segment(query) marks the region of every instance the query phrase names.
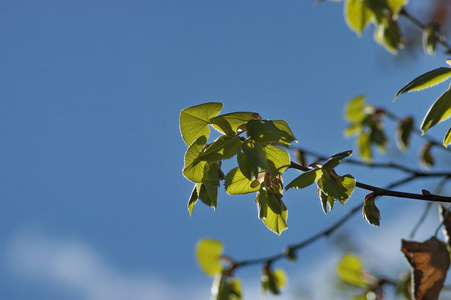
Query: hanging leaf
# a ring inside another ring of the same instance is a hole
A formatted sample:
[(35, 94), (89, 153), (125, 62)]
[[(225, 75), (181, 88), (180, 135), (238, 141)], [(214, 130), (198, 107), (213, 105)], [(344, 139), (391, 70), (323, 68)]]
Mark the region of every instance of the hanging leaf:
[(282, 269), (278, 269), (274, 271), (270, 270), (269, 267), (265, 267), (261, 278), (262, 286), (264, 292), (269, 291), (273, 294), (276, 295), (280, 294), (280, 289), (284, 287), (286, 284), (287, 278), (286, 274)]
[(431, 152), (432, 144), (430, 143), (425, 143), (420, 150), (420, 154), (419, 155), (420, 159), (420, 163), (422, 167), (427, 169), (428, 168), (432, 167), (434, 164), (434, 158)]
[(242, 152), (246, 155), (249, 160), (259, 167), (266, 171), (270, 172), (270, 167), (267, 160), (266, 155), (264, 148), (262, 144), (251, 139), (246, 139), (242, 146)]
[(399, 91), (397, 93), (395, 99), (401, 94), (413, 91), (419, 91), (436, 85), (448, 79), (451, 75), (451, 68), (443, 67), (435, 69), (421, 75), (414, 79), (405, 86)]
[(346, 202), (352, 193), (355, 187), (356, 181), (352, 176), (348, 174), (343, 176), (337, 176), (332, 173), (324, 170), (322, 176), (318, 179), (317, 184), (320, 189), (327, 195), (334, 198), (339, 200), (343, 204)]
[(346, 120), (352, 123), (360, 123), (365, 119), (367, 115), (365, 112), (365, 99), (366, 99), (365, 95), (360, 95), (352, 99), (346, 104), (345, 111), (345, 116)]
[(225, 182), (226, 192), (231, 195), (242, 194), (257, 192), (260, 188), (260, 184), (253, 186), (252, 184), (255, 180), (250, 180), (244, 176), (241, 172), (239, 167), (236, 167), (227, 174)]
[(375, 204), (375, 199), (376, 197), (374, 193), (375, 192), (368, 194), (365, 198), (363, 206), (363, 215), (364, 219), (368, 221), (368, 223), (375, 226), (379, 226), (381, 217), (380, 216), (380, 212), (378, 208), (377, 208)]
[(387, 3), (391, 10), (391, 11), (394, 15), (398, 15), (401, 9), (406, 5), (407, 5), (408, 1), (409, 0), (387, 0)]
[(273, 177), (277, 175), (278, 174), (282, 173), (289, 167), (291, 162), (290, 157), (287, 151), (283, 149), (270, 145), (265, 145), (264, 148), (266, 159), (268, 163), (269, 167), (269, 171)]
[(197, 261), (200, 267), (206, 274), (210, 276), (214, 276), (222, 271), (223, 267), (220, 259), (223, 253), (223, 246), (221, 242), (217, 240), (211, 239), (202, 239), (197, 243), (195, 252)]
[(443, 142), (443, 145), (446, 147), (448, 147), (449, 144), (451, 144), (451, 127), (450, 127), (445, 135)]
[(357, 0), (347, 0), (345, 4), (344, 12), (345, 16), (345, 20), (349, 28), (357, 33), (358, 36), (360, 36), (365, 28), (369, 25), (373, 18), (373, 14), (371, 10), (366, 5), (367, 1)]
[(201, 136), (189, 146), (185, 154), (184, 158), (184, 162), (183, 175), (189, 180), (196, 183), (199, 183), (203, 182), (204, 175), (207, 162), (202, 161), (195, 163), (196, 160), (202, 151), (205, 146), (206, 140), (206, 136)]
[(188, 205), (188, 210), (191, 218), (194, 206), (199, 198), (197, 190), (198, 186), (199, 186), (200, 189), (200, 184), (195, 184), (189, 200)]
[(371, 161), (372, 159), (372, 152), (370, 140), (370, 135), (369, 133), (363, 132), (364, 133), (360, 134), (357, 140), (357, 144), (359, 152), (360, 157), (365, 160), (367, 161)]
[(342, 257), (337, 266), (336, 271), (339, 278), (341, 280), (347, 284), (358, 287), (367, 288), (370, 284), (365, 280), (362, 260), (356, 254), (348, 253)]
[(286, 121), (280, 120), (273, 121), (271, 120), (251, 120), (247, 122), (246, 128), (248, 137), (258, 142), (263, 143), (279, 143), (288, 146), (292, 142), (296, 140), (293, 134)]
[(226, 272), (222, 272), (215, 275), (215, 277), (211, 289), (211, 300), (242, 300), (241, 296), (242, 292), (241, 283), (238, 279), (228, 276)]
[(287, 220), (288, 214), (287, 209), (285, 205), (281, 199), (277, 197), (272, 193), (265, 190), (261, 190), (257, 193), (257, 197), (256, 201), (258, 206), (259, 216), (268, 229), (280, 235), (283, 230), (287, 229)]
[(438, 124), (451, 117), (451, 84), (447, 91), (444, 92), (434, 103), (429, 109), (421, 125), (421, 129), (424, 135), (430, 128), (437, 124)]
[(247, 179), (252, 180), (252, 178), (256, 178), (258, 175), (258, 165), (248, 158), (249, 157), (242, 152), (239, 152), (237, 156), (237, 160), (239, 168), (242, 173)]
[(215, 162), (211, 163), (208, 163), (205, 168), (205, 173), (202, 184), (198, 188), (198, 196), (201, 201), (205, 204), (216, 209), (217, 205), (217, 191), (220, 184), (219, 181), (219, 176), (221, 172), (219, 168), (219, 164)]
[(250, 112), (236, 112), (234, 113), (224, 114), (215, 117), (209, 120), (213, 128), (217, 129), (221, 133), (232, 136), (236, 134), (238, 130), (238, 128), (250, 120), (260, 120), (261, 118), (258, 113)]
[(380, 15), (384, 15), (383, 16), (378, 23), (374, 38), (379, 43), (383, 45), (387, 50), (393, 54), (397, 54), (398, 50), (402, 48), (404, 44), (403, 43), (402, 36), (400, 31), (399, 26), (393, 15), (385, 13)]
[(217, 115), (223, 108), (223, 104), (218, 102), (210, 102), (194, 106), (183, 109), (180, 114), (180, 128), (183, 139), (188, 146), (197, 139), (201, 136), (205, 136), (207, 140), (210, 132), (208, 125), (210, 121), (209, 120)]
[(319, 187), (318, 189), (318, 194), (320, 198), (322, 207), (324, 213), (327, 214), (327, 205), (329, 206), (329, 210), (330, 212), (333, 208), (333, 207), (335, 200), (333, 197), (326, 195)]
[(402, 240), (402, 250), (407, 260), (412, 268), (412, 285), (413, 295), (415, 299), (438, 299), (441, 289), (446, 278), (446, 274), (450, 265), (450, 256), (446, 244), (434, 237), (422, 243), (413, 241)]
[(312, 184), (318, 180), (321, 177), (322, 173), (321, 169), (314, 169), (306, 172), (302, 174), (296, 178), (287, 185), (285, 189), (287, 190), (291, 188), (301, 189), (306, 187)]
[(406, 117), (399, 122), (396, 132), (395, 137), (396, 135), (396, 143), (399, 149), (403, 151), (407, 150), (410, 144), (411, 133), (412, 133), (414, 126), (414, 122), (412, 117)]

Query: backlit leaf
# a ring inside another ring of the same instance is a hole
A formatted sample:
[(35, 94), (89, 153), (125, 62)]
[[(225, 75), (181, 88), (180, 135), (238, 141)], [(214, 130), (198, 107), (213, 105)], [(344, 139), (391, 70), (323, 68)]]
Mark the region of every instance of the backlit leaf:
[(201, 269), (209, 276), (213, 276), (221, 272), (223, 268), (220, 259), (223, 253), (223, 246), (221, 242), (217, 240), (211, 239), (202, 239), (197, 243), (195, 252), (197, 261)]
[(399, 122), (398, 127), (396, 131), (396, 143), (399, 149), (403, 151), (407, 150), (408, 147), (410, 143), (411, 134), (413, 130), (414, 126), (414, 122), (412, 117), (406, 117)]
[(345, 111), (345, 116), (346, 120), (352, 123), (359, 123), (363, 121), (363, 119), (365, 119), (367, 115), (364, 110), (365, 110), (365, 95), (360, 95), (352, 99), (346, 104)]
[(381, 217), (380, 216), (380, 212), (378, 208), (376, 207), (375, 202), (375, 197), (374, 193), (369, 193), (365, 198), (363, 206), (363, 215), (364, 219), (368, 221), (368, 223), (375, 226), (379, 226)]
[(286, 274), (282, 269), (278, 269), (274, 271), (270, 270), (269, 268), (265, 268), (265, 270), (261, 277), (262, 285), (264, 291), (269, 291), (273, 294), (276, 295), (280, 294), (280, 289), (286, 285), (287, 278)]
[(257, 199), (257, 203), (259, 210), (259, 216), (262, 220), (265, 225), (272, 231), (280, 235), (282, 231), (287, 228), (287, 220), (288, 214), (287, 209), (282, 200), (278, 198), (273, 194), (264, 190), (258, 191)]
[(283, 149), (270, 145), (269, 145), (264, 146), (265, 155), (270, 169), (266, 171), (269, 171), (273, 177), (278, 174), (283, 172), (289, 167), (291, 162), (290, 157), (287, 151)]
[(250, 180), (258, 176), (258, 165), (248, 158), (243, 152), (239, 152), (237, 155), (237, 159), (238, 165), (243, 175)]
[(389, 7), (390, 7), (393, 14), (397, 15), (404, 6), (408, 4), (408, 0), (387, 0), (387, 3)]
[(327, 195), (334, 198), (339, 200), (343, 204), (346, 202), (352, 193), (355, 187), (356, 181), (351, 175), (346, 175), (337, 177), (332, 175), (327, 171), (323, 171), (322, 176), (318, 179), (317, 184), (320, 189)]
[(237, 137), (233, 136), (228, 136), (222, 135), (209, 145), (195, 160), (195, 162), (202, 161), (217, 161), (229, 158), (237, 154), (240, 150), (241, 146), (243, 142)]
[(344, 8), (345, 20), (350, 29), (354, 31), (360, 36), (365, 28), (369, 25), (373, 18), (373, 14), (371, 10), (366, 6), (366, 1), (358, 0), (347, 0)]
[(194, 106), (183, 109), (180, 114), (180, 128), (183, 139), (188, 146), (197, 139), (201, 136), (205, 136), (208, 139), (210, 131), (208, 125), (210, 121), (209, 120), (214, 117), (220, 112), (223, 107), (223, 104), (218, 102), (210, 102)]
[(430, 143), (426, 143), (421, 147), (419, 155), (420, 161), (420, 165), (424, 168), (429, 168), (433, 166), (435, 161), (434, 157), (432, 154), (431, 149), (432, 144)]
[(322, 166), (322, 169), (329, 170), (334, 168), (345, 158), (350, 156), (353, 152), (352, 150), (348, 150), (340, 153), (335, 154), (328, 159), (326, 163)]
[(447, 272), (450, 266), (450, 256), (446, 244), (434, 237), (422, 243), (413, 241), (402, 240), (402, 250), (407, 260), (412, 268), (412, 285), (413, 295), (415, 299), (438, 299), (441, 290), (446, 277)]
[(257, 113), (251, 112), (236, 112), (227, 114), (219, 115), (209, 120), (213, 128), (224, 134), (229, 135), (233, 135), (237, 133), (237, 129), (248, 121), (251, 120), (258, 120), (262, 118)]
[(247, 178), (242, 174), (239, 167), (236, 167), (229, 172), (226, 177), (225, 183), (226, 191), (227, 193), (232, 195), (249, 193), (258, 191), (260, 189), (260, 185), (253, 187), (251, 185), (254, 181)]
[(215, 275), (215, 277), (211, 289), (211, 300), (241, 300), (242, 289), (241, 288), (241, 284), (239, 280), (235, 278), (228, 276), (227, 272), (223, 272)]
[(201, 161), (195, 164), (195, 160), (197, 159), (206, 143), (206, 137), (201, 135), (198, 139), (189, 146), (185, 154), (184, 161), (183, 175), (189, 180), (196, 183), (201, 183), (203, 180), (205, 169), (207, 162)]
[(357, 144), (359, 152), (360, 157), (365, 160), (370, 161), (372, 160), (372, 152), (370, 140), (370, 134), (365, 132), (364, 132), (359, 135), (359, 136), (357, 140)]
[(451, 84), (447, 91), (444, 92), (434, 103), (429, 109), (421, 125), (421, 129), (424, 135), (430, 128), (437, 124), (438, 124), (451, 117)]
[(327, 211), (327, 206), (329, 206), (329, 210), (330, 212), (333, 208), (335, 200), (334, 198), (325, 194), (322, 190), (318, 188), (318, 194), (320, 198), (322, 207), (324, 213), (327, 214), (328, 210)]
[(450, 127), (447, 132), (444, 138), (443, 144), (446, 148), (450, 143), (451, 145), (451, 127)]
[(395, 99), (401, 94), (413, 91), (419, 91), (436, 85), (448, 79), (451, 75), (451, 68), (443, 67), (438, 68), (425, 73), (417, 77), (410, 82), (399, 91), (396, 95)]
[(270, 170), (271, 170), (266, 157), (266, 153), (262, 144), (251, 139), (247, 139), (243, 144), (241, 148), (243, 153), (247, 156), (247, 158), (259, 167), (266, 171), (270, 172)]
[(200, 199), (203, 203), (211, 207), (216, 208), (217, 206), (217, 192), (219, 185), (219, 181), (220, 173), (219, 164), (215, 162), (206, 164), (205, 171), (203, 181), (197, 191)]
[(368, 282), (364, 279), (363, 272), (364, 272), (363, 267), (363, 263), (359, 256), (354, 254), (350, 253), (343, 256), (337, 266), (336, 271), (339, 278), (344, 282), (350, 285), (365, 288), (369, 286)]
[(318, 180), (321, 177), (322, 173), (321, 169), (314, 169), (306, 172), (302, 174), (296, 178), (287, 185), (285, 189), (287, 190), (291, 188), (301, 189), (306, 187), (312, 184)]
[(188, 210), (191, 218), (194, 206), (199, 198), (197, 190), (197, 186), (201, 184), (195, 184), (189, 200), (188, 205)]
[(250, 138), (256, 141), (263, 143), (279, 143), (288, 146), (292, 142), (296, 140), (293, 134), (286, 121), (280, 120), (249, 120), (246, 126), (247, 134)]

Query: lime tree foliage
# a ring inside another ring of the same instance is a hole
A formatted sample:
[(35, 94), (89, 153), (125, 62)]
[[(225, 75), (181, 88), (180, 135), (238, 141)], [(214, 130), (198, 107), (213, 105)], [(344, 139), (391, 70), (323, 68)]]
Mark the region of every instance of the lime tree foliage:
[[(188, 213), (192, 216), (195, 206), (199, 202), (216, 209), (218, 204), (218, 188), (222, 185), (228, 195), (254, 194), (259, 219), (271, 231), (279, 235), (288, 228), (288, 208), (283, 199), (284, 193), (314, 185), (324, 214), (330, 212), (337, 203), (347, 206), (347, 201), (356, 189), (362, 189), (368, 192), (359, 205), (351, 208), (347, 214), (330, 227), (269, 257), (241, 261), (224, 254), (224, 246), (219, 240), (203, 239), (197, 243), (195, 253), (198, 264), (205, 273), (213, 278), (211, 299), (243, 299), (241, 283), (235, 272), (242, 267), (252, 265), (262, 265), (261, 284), (263, 292), (279, 294), (287, 281), (287, 276), (283, 269), (274, 269), (274, 262), (283, 259), (296, 262), (298, 251), (319, 239), (330, 235), (358, 211), (370, 225), (380, 226), (381, 214), (375, 203), (381, 197), (398, 197), (439, 203), (439, 215), (445, 238), (442, 242), (435, 231), (427, 241), (414, 241), (402, 240), (400, 256), (404, 256), (411, 269), (411, 275), (396, 279), (382, 278), (365, 269), (364, 259), (352, 253), (345, 254), (336, 267), (337, 277), (354, 291), (353, 299), (383, 299), (386, 285), (395, 287), (397, 297), (409, 299), (439, 299), (450, 265), (451, 210), (443, 204), (451, 202), (451, 197), (440, 195), (424, 189), (412, 192), (400, 192), (392, 189), (410, 181), (427, 177), (442, 178), (438, 187), (451, 178), (451, 172), (429, 172), (427, 168), (434, 166), (434, 157), (430, 149), (436, 147), (447, 151), (451, 141), (451, 127), (440, 142), (425, 135), (431, 128), (451, 118), (451, 85), (432, 104), (420, 125), (416, 124), (411, 116), (400, 118), (382, 108), (375, 107), (367, 102), (365, 95), (360, 95), (348, 101), (345, 106), (345, 118), (348, 122), (343, 135), (355, 138), (357, 159), (350, 158), (354, 151), (345, 149), (341, 152), (322, 155), (300, 147), (292, 130), (286, 121), (264, 119), (256, 112), (234, 112), (222, 113), (223, 104), (218, 102), (207, 102), (183, 109), (180, 114), (180, 131), (187, 148), (184, 158), (183, 176), (194, 184), (187, 203)], [(437, 23), (422, 24), (406, 12), (407, 0), (344, 0), (344, 19), (348, 26), (360, 36), (367, 27), (373, 24), (375, 41), (383, 46), (390, 52), (396, 54), (404, 45), (402, 32), (397, 19), (403, 17), (422, 30), (424, 52), (433, 56), (439, 44), (450, 54), (451, 49), (440, 32), (440, 27)], [(395, 122), (397, 127), (395, 134), (397, 147), (403, 151), (409, 149), (411, 136), (415, 134), (423, 138), (424, 142), (420, 150), (419, 160), (425, 171), (420, 171), (396, 163), (378, 164), (373, 161), (373, 150), (386, 151), (388, 140), (384, 127), (386, 121)], [(350, 163), (368, 167), (393, 168), (409, 174), (407, 179), (393, 183), (384, 188), (360, 182), (352, 174), (338, 174), (335, 169), (338, 165)], [(451, 78), (451, 67), (442, 66), (420, 75), (409, 82), (396, 93), (395, 99), (406, 98), (398, 101), (408, 101), (408, 93), (433, 87)], [(290, 182), (284, 182), (283, 177), (286, 172), (301, 173)], [(315, 157), (317, 162), (309, 165), (304, 158), (308, 155)], [(226, 160), (229, 167), (225, 170), (222, 163)], [(296, 160), (292, 161), (290, 154), (295, 154)], [(212, 129), (216, 134), (210, 136)]]

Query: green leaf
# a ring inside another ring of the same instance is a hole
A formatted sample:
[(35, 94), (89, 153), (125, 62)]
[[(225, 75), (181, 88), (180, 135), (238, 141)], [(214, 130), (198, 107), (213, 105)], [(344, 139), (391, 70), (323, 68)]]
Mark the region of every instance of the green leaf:
[(274, 271), (269, 270), (269, 268), (265, 268), (265, 271), (261, 277), (262, 287), (265, 292), (269, 290), (272, 294), (276, 295), (280, 294), (280, 289), (286, 285), (287, 278), (286, 274), (282, 269), (278, 269)]
[(242, 152), (237, 153), (237, 159), (238, 165), (243, 175), (250, 180), (252, 180), (252, 178), (256, 178), (258, 175), (258, 165), (248, 158), (249, 157)]
[(422, 45), (425, 52), (429, 55), (435, 55), (436, 51), (436, 49), (437, 43), (441, 40), (437, 37), (441, 35), (440, 34), (438, 25), (435, 23), (431, 23), (427, 25), (426, 26), (422, 32)]
[(360, 95), (352, 99), (346, 104), (345, 111), (345, 116), (346, 120), (352, 123), (360, 123), (368, 116), (365, 112), (365, 99), (366, 99), (365, 95)]
[(401, 9), (406, 5), (407, 5), (408, 1), (409, 0), (387, 0), (388, 6), (390, 7), (393, 14), (398, 15)]
[(342, 176), (331, 175), (331, 173), (323, 170), (322, 176), (318, 179), (317, 184), (320, 189), (327, 195), (334, 198), (339, 200), (343, 205), (347, 201), (350, 196), (355, 188), (356, 180), (349, 174)]
[(318, 188), (318, 194), (320, 198), (322, 207), (324, 213), (327, 214), (327, 205), (329, 205), (329, 210), (330, 212), (333, 208), (333, 207), (335, 200), (334, 198), (325, 194), (322, 190)]
[(326, 170), (330, 170), (334, 168), (339, 164), (340, 164), (343, 159), (350, 156), (353, 152), (352, 150), (348, 150), (340, 153), (335, 154), (329, 158), (327, 162), (322, 166), (322, 169)]
[(208, 139), (210, 131), (208, 125), (210, 121), (209, 120), (214, 117), (220, 112), (223, 107), (223, 103), (214, 102), (206, 103), (194, 106), (183, 109), (180, 114), (180, 128), (183, 139), (188, 146), (193, 142), (199, 138), (200, 136), (204, 136)]
[(396, 143), (399, 149), (403, 151), (405, 151), (409, 148), (411, 134), (413, 130), (414, 126), (414, 122), (412, 117), (406, 117), (399, 122), (396, 132)]
[(445, 67), (441, 67), (423, 74), (414, 79), (405, 86), (399, 91), (397, 93), (395, 99), (401, 94), (413, 91), (419, 91), (436, 85), (448, 79), (451, 75), (451, 68)]
[(196, 184), (195, 184), (189, 200), (188, 205), (188, 210), (191, 218), (194, 206), (199, 198), (197, 190), (198, 185), (199, 185), (200, 188), (200, 184)]
[(376, 122), (371, 125), (370, 139), (370, 143), (377, 145), (378, 149), (383, 152), (387, 151), (386, 150), (386, 146), (388, 142), (388, 140), (385, 135), (384, 131), (383, 131), (381, 122)]
[(362, 132), (363, 128), (362, 124), (360, 123), (355, 123), (350, 125), (345, 129), (344, 133), (345, 137), (348, 137), (354, 135), (358, 135)]
[(233, 136), (227, 136), (223, 135), (218, 138), (207, 147), (205, 149), (195, 160), (195, 162), (204, 161), (218, 161), (232, 157), (237, 154), (240, 150), (241, 146), (243, 142), (237, 137)]
[(296, 178), (287, 185), (285, 189), (287, 190), (291, 188), (301, 189), (306, 187), (312, 184), (318, 180), (321, 177), (322, 173), (321, 169), (315, 169), (307, 171)]
[(373, 18), (373, 14), (371, 10), (366, 6), (366, 1), (356, 0), (347, 0), (345, 4), (344, 12), (345, 16), (345, 20), (349, 28), (354, 31), (360, 36), (365, 28), (370, 24)]
[(279, 143), (288, 146), (292, 142), (296, 140), (288, 125), (286, 121), (280, 120), (273, 121), (271, 120), (251, 120), (247, 122), (246, 128), (248, 137), (258, 142), (265, 143)]
[(374, 192), (369, 194), (365, 197), (365, 199), (363, 207), (363, 215), (364, 219), (368, 221), (368, 223), (375, 226), (379, 226), (381, 217), (380, 216), (380, 212), (378, 208), (377, 208), (375, 204), (375, 200), (376, 196), (375, 196)]
[(267, 171), (271, 173), (272, 177), (276, 176), (278, 174), (283, 172), (290, 166), (291, 162), (288, 152), (283, 149), (270, 145), (265, 145), (264, 148), (265, 154), (269, 168)]
[(424, 135), (430, 128), (438, 124), (451, 117), (451, 84), (447, 91), (444, 92), (434, 103), (429, 109), (421, 125), (421, 129)]
[(359, 152), (360, 157), (365, 160), (370, 161), (372, 160), (372, 152), (370, 140), (370, 134), (365, 132), (364, 132), (359, 135), (359, 136), (357, 140), (357, 144)]
[(378, 23), (374, 38), (379, 43), (383, 45), (387, 50), (393, 54), (396, 54), (403, 45), (402, 36), (397, 22), (392, 15), (383, 14), (382, 20)]
[(287, 220), (288, 214), (287, 209), (282, 200), (271, 193), (265, 190), (261, 190), (257, 193), (257, 197), (256, 201), (258, 206), (259, 212), (259, 217), (267, 227), (269, 229), (279, 235), (281, 234), (281, 232), (287, 228)]
[(223, 273), (216, 274), (211, 288), (211, 300), (241, 300), (241, 293), (242, 295), (241, 288), (241, 284), (239, 280), (228, 275), (227, 272), (221, 272)]
[(197, 243), (195, 252), (197, 261), (200, 267), (207, 275), (212, 276), (216, 275), (222, 271), (223, 267), (220, 260), (223, 253), (223, 246), (221, 242), (217, 240), (211, 239), (202, 239)]
[(236, 113), (223, 114), (210, 119), (210, 122), (213, 128), (224, 134), (229, 135), (236, 135), (238, 128), (250, 120), (257, 120), (261, 119), (258, 113), (250, 112), (234, 112)]
[(451, 145), (451, 127), (450, 127), (447, 132), (444, 139), (443, 144), (446, 148), (450, 143)]
[(239, 167), (236, 167), (227, 174), (225, 182), (226, 192), (231, 195), (251, 193), (260, 190), (260, 183), (258, 186), (252, 187), (254, 180), (250, 180), (244, 176), (241, 172)]
[(247, 156), (247, 158), (251, 161), (256, 165), (266, 171), (270, 172), (270, 167), (267, 160), (266, 155), (264, 148), (262, 144), (251, 139), (247, 139), (243, 144), (241, 149), (243, 153)]
[(434, 156), (432, 155), (431, 150), (432, 144), (430, 143), (426, 143), (421, 147), (419, 155), (420, 159), (420, 163), (422, 166), (422, 167), (426, 169), (431, 167), (434, 165), (435, 159), (434, 161)]
[(219, 179), (221, 172), (220, 168), (218, 163), (214, 162), (212, 163), (208, 163), (205, 168), (204, 176), (202, 184), (198, 187), (197, 191), (200, 199), (205, 204), (216, 209), (217, 205), (217, 192), (219, 185)]
[(360, 257), (354, 254), (350, 253), (345, 255), (344, 255), (338, 264), (336, 269), (339, 279), (348, 284), (354, 286), (365, 288), (367, 288), (369, 285), (364, 278), (363, 262), (361, 261)]
[(185, 154), (184, 161), (183, 175), (189, 180), (196, 183), (202, 183), (207, 163), (202, 161), (197, 163), (195, 163), (196, 158), (197, 159), (205, 145), (206, 141), (206, 136), (201, 136), (189, 146)]

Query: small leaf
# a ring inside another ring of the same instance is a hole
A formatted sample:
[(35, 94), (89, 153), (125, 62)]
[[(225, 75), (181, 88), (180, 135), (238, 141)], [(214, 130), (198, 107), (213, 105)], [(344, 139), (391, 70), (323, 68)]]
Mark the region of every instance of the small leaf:
[(365, 99), (366, 99), (365, 95), (360, 95), (352, 99), (346, 104), (345, 111), (345, 116), (346, 120), (352, 123), (360, 123), (365, 119), (367, 115), (365, 112)]
[(320, 189), (327, 195), (334, 198), (339, 200), (343, 204), (346, 202), (352, 193), (355, 187), (356, 181), (352, 176), (348, 174), (343, 176), (336, 176), (331, 174), (327, 171), (323, 171), (322, 176), (318, 179), (317, 184)]
[(282, 269), (278, 269), (274, 271), (272, 271), (268, 268), (266, 267), (264, 272), (261, 278), (263, 290), (265, 291), (269, 291), (273, 294), (276, 295), (280, 294), (280, 289), (286, 285), (287, 278), (286, 274)]
[(407, 5), (408, 1), (409, 0), (387, 0), (387, 3), (391, 10), (394, 15), (398, 15), (401, 9), (406, 5)]
[(443, 233), (445, 237), (445, 241), (450, 247), (451, 245), (451, 211), (447, 209), (441, 204), (440, 203), (439, 208), (440, 219), (444, 226)]
[(433, 166), (435, 161), (433, 156), (431, 152), (432, 144), (430, 143), (425, 143), (420, 150), (420, 155), (419, 153), (420, 159), (420, 165), (424, 168), (429, 168)]
[(203, 182), (198, 189), (198, 193), (199, 197), (203, 203), (207, 205), (216, 209), (217, 205), (217, 190), (219, 186), (219, 179), (221, 172), (220, 168), (218, 163), (214, 162), (212, 163), (208, 163), (206, 166), (204, 175)]
[(221, 133), (228, 135), (235, 135), (239, 127), (248, 121), (253, 119), (257, 120), (262, 118), (257, 113), (249, 112), (237, 112), (233, 113), (219, 115), (209, 120), (212, 126)]
[(447, 132), (444, 138), (443, 145), (446, 147), (448, 147), (449, 144), (451, 144), (451, 127), (450, 127)]
[(206, 142), (206, 136), (201, 136), (189, 146), (185, 154), (184, 161), (183, 175), (189, 180), (196, 183), (200, 183), (203, 181), (205, 170), (207, 163), (202, 161), (197, 163), (194, 163), (200, 154)]
[(434, 237), (422, 243), (413, 241), (402, 240), (402, 249), (401, 249), (412, 268), (412, 285), (413, 295), (415, 299), (438, 299), (440, 292), (443, 288), (443, 284), (446, 278), (446, 274), (450, 266), (450, 256), (446, 244)]
[(380, 212), (378, 208), (377, 208), (375, 204), (375, 200), (376, 196), (375, 196), (374, 192), (369, 194), (365, 197), (365, 200), (363, 206), (363, 215), (364, 219), (368, 221), (368, 223), (375, 226), (379, 226), (381, 217), (380, 216)]
[(322, 173), (321, 169), (314, 169), (306, 172), (300, 175), (287, 185), (285, 189), (287, 190), (291, 188), (301, 189), (306, 187), (312, 184), (318, 180), (321, 177)]
[(227, 272), (223, 272), (215, 275), (215, 277), (211, 289), (211, 300), (241, 300), (242, 289), (241, 288), (241, 284), (239, 280), (235, 278), (228, 276)]
[(225, 184), (226, 189), (227, 193), (231, 195), (251, 193), (252, 192), (257, 192), (260, 188), (260, 184), (253, 187), (252, 182), (253, 184), (254, 180), (250, 180), (243, 175), (238, 166), (229, 172), (226, 177)]
[(282, 200), (278, 198), (273, 194), (265, 190), (262, 190), (257, 193), (257, 201), (259, 212), (259, 216), (268, 229), (280, 235), (283, 230), (287, 229), (287, 220), (288, 214), (287, 209)]
[(286, 146), (290, 145), (293, 142), (297, 141), (297, 140), (287, 122), (283, 120), (274, 120), (272, 121), (275, 127), (279, 130), (280, 138), (278, 142)]
[(451, 117), (451, 84), (447, 91), (444, 92), (434, 103), (429, 109), (421, 125), (421, 129), (424, 135), (430, 128), (437, 124), (438, 124)]
[(379, 43), (383, 45), (387, 50), (393, 54), (396, 54), (401, 47), (402, 49), (403, 45), (402, 36), (398, 24), (393, 15), (387, 14), (382, 14), (383, 16), (381, 20), (378, 23), (374, 38)]
[(356, 0), (346, 0), (344, 11), (345, 15), (345, 20), (349, 28), (354, 31), (360, 36), (365, 28), (369, 25), (373, 18), (373, 13), (367, 8), (366, 1)]
[(370, 285), (365, 279), (363, 275), (364, 270), (363, 269), (363, 263), (359, 256), (354, 254), (350, 253), (343, 256), (337, 266), (336, 272), (340, 280), (341, 280), (347, 284), (358, 287), (366, 288)]
[(322, 207), (324, 213), (327, 214), (327, 204), (329, 207), (329, 213), (333, 208), (333, 207), (335, 200), (334, 198), (325, 194), (322, 190), (318, 188), (318, 194), (320, 198)]
[(205, 149), (194, 161), (195, 163), (201, 161), (218, 161), (232, 157), (237, 154), (240, 150), (241, 146), (243, 142), (237, 137), (233, 136), (227, 136), (223, 135), (214, 141), (207, 147)]
[(370, 134), (365, 132), (361, 133), (363, 134), (360, 134), (357, 140), (357, 143), (360, 157), (365, 160), (367, 161), (371, 161), (372, 159), (372, 152), (370, 140)]
[(414, 126), (414, 122), (412, 117), (406, 117), (399, 122), (398, 127), (396, 131), (396, 143), (399, 149), (403, 151), (407, 150), (410, 144), (411, 133), (412, 133)]
[(422, 33), (422, 45), (425, 52), (429, 55), (435, 55), (436, 51), (436, 48), (437, 44), (440, 40), (438, 37), (440, 36), (439, 27), (440, 26), (436, 23), (431, 23), (429, 24), (423, 28)]
[(396, 95), (395, 100), (401, 94), (413, 91), (419, 91), (436, 85), (448, 79), (451, 75), (451, 68), (443, 67), (435, 69), (421, 75), (414, 79), (401, 89)]
[(189, 200), (188, 205), (188, 210), (191, 218), (193, 210), (194, 206), (199, 198), (197, 191), (197, 186), (200, 184), (195, 184)]
[(210, 132), (208, 125), (210, 121), (209, 120), (218, 114), (223, 108), (223, 104), (218, 102), (210, 102), (194, 106), (183, 109), (180, 114), (180, 128), (183, 139), (188, 146), (197, 139), (201, 136), (205, 136), (207, 140)]
[(334, 168), (339, 164), (340, 164), (343, 159), (352, 155), (353, 151), (352, 150), (348, 150), (340, 153), (335, 154), (329, 158), (327, 162), (323, 165), (322, 169), (327, 170), (325, 169), (330, 170)]
[(220, 259), (223, 253), (223, 246), (221, 242), (217, 240), (211, 239), (202, 239), (197, 243), (195, 252), (197, 261), (200, 267), (206, 274), (210, 276), (214, 276), (222, 271), (223, 267), (221, 263)]

